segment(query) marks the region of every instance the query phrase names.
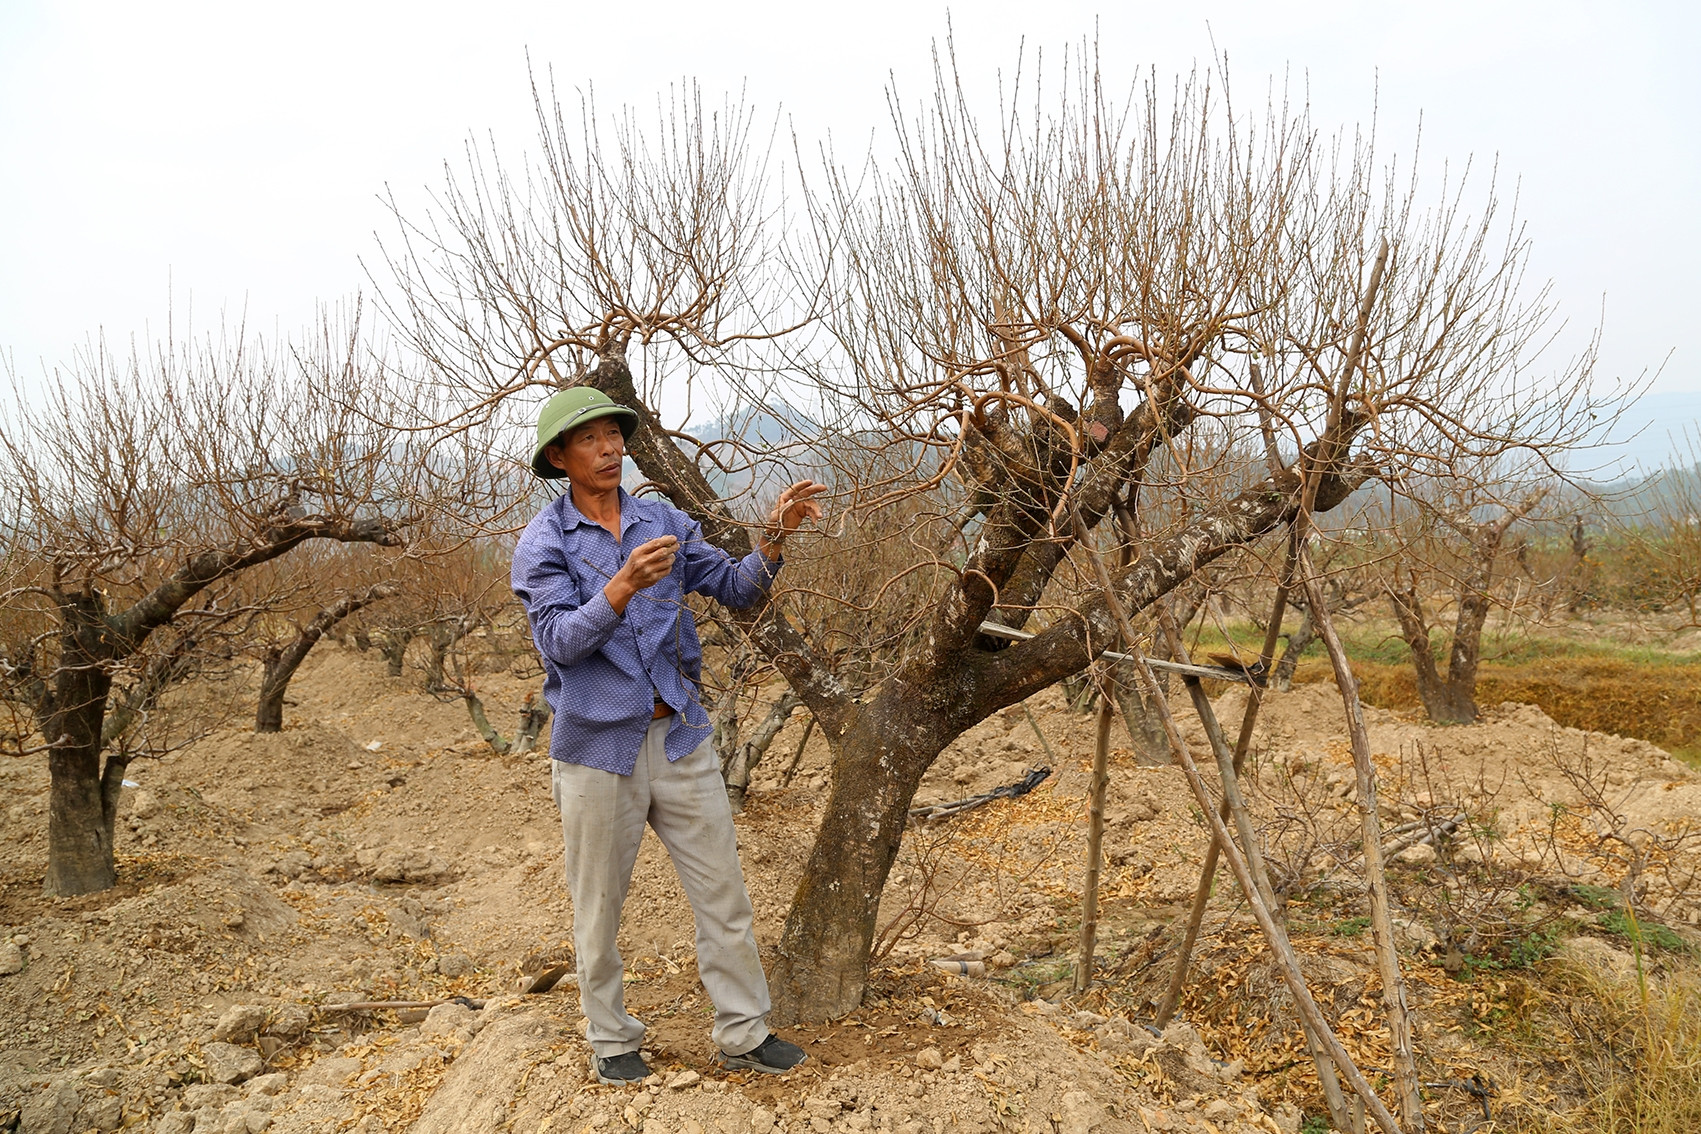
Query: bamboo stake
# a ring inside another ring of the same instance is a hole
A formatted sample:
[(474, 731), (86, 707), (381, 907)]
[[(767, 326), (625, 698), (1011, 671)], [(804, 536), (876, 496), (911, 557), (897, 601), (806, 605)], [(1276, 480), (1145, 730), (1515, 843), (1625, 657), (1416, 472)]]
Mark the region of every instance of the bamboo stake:
[[(1276, 957), (1279, 969), (1301, 1015), (1308, 1020), (1370, 1115), (1386, 1134), (1400, 1134), (1400, 1127), (1363, 1076), (1327, 1022), (1310, 993), (1297, 958), (1284, 931), (1258, 893), (1246, 863), (1213, 801), (1181, 736), (1166, 700), (1157, 695), (1160, 690), (1153, 670), (1136, 654), (1134, 664), (1143, 683), (1154, 696), (1153, 701), (1173, 752), (1243, 892), (1250, 907)], [(1104, 563), (1086, 537), (1088, 532), (1076, 509), (1070, 507), (1077, 540), (1092, 563), (1101, 588), (1121, 634), (1131, 642), (1135, 639), (1129, 618)]]
[[(1192, 955), (1211, 893), (1219, 860), (1220, 848), (1213, 842), (1208, 848), (1174, 970), (1156, 1014), (1157, 1025), (1164, 1028), (1173, 1017), (1184, 989)], [(1261, 655), (1266, 674), (1273, 661), (1284, 615), (1294, 559), (1295, 544), (1290, 540), (1286, 560), (1278, 585)], [(1233, 765), (1236, 775), (1242, 770), (1262, 701), (1263, 690), (1255, 683), (1248, 682), (1249, 694), (1234, 752)]]
[(1105, 804), (1108, 781), (1108, 751), (1114, 700), (1106, 683), (1100, 680), (1100, 701), (1097, 711), (1094, 757), (1089, 802), (1089, 821), (1086, 872), (1078, 957), (1074, 977), (1074, 991), (1083, 992), (1090, 986), (1096, 940), (1099, 889), (1102, 871)]
[(1358, 803), (1361, 814), (1365, 883), (1371, 909), (1374, 945), (1383, 986), (1383, 997), (1389, 1023), (1397, 1095), (1403, 1118), (1413, 1131), (1423, 1131), (1424, 1123), (1409, 1011), (1393, 928), (1378, 812), (1377, 783), (1358, 687), (1307, 554), (1302, 548), (1300, 555), (1301, 576), (1316, 627), (1325, 644), (1345, 708), (1355, 769)]
[[(1218, 765), (1222, 788), (1222, 809), (1233, 817), (1255, 883), (1261, 897), (1273, 914), (1280, 910), (1263, 859), (1249, 811), (1239, 788), (1238, 780), (1246, 747), (1231, 753), (1210, 702), (1199, 679), (1186, 676), (1185, 681), (1195, 709), (1202, 722)], [(1317, 1069), (1319, 1080), (1332, 1121), (1339, 1128), (1351, 1121), (1351, 1114), (1333, 1062), (1309, 1024), (1301, 1018), (1301, 1030), (1309, 1053)], [(1174, 655), (1180, 661), (1188, 661), (1183, 640), (1167, 610), (1159, 608), (1159, 622)], [(1202, 877), (1202, 892), (1209, 898), (1209, 882), (1214, 875), (1216, 842), (1207, 851), (1207, 871)], [(1191, 941), (1195, 940), (1204, 910), (1201, 905), (1189, 927)], [(1174, 972), (1185, 979), (1185, 956)], [(1172, 976), (1172, 990), (1178, 1002), (1181, 988)]]
[(1022, 707), (1027, 720), (1040, 743), (1052, 767), (1058, 768), (1062, 766), (1050, 744), (1048, 739), (1028, 705), (1024, 702)]
[[(1313, 620), (1328, 652), (1343, 701), (1354, 759), (1357, 793), (1363, 827), (1365, 882), (1371, 908), (1373, 938), (1379, 966), (1393, 1052), (1396, 1091), (1402, 1116), (1415, 1132), (1426, 1128), (1418, 1084), (1409, 1014), (1393, 931), (1382, 852), (1375, 773), (1357, 684), (1305, 548), (1324, 460), (1331, 456), (1319, 450), (1315, 466), (1305, 469), (1301, 507), (1293, 525), (1297, 577), (1305, 589)], [(1332, 432), (1344, 418), (1346, 400), (1363, 354), (1368, 327), (1390, 252), (1386, 237), (1380, 241), (1341, 374), (1331, 398), (1326, 434)]]
[[(1090, 986), (1096, 940), (1099, 888), (1102, 872), (1103, 851), (1104, 806), (1108, 783), (1108, 750), (1114, 699), (1108, 672), (1101, 672), (1097, 683), (1100, 696), (1096, 724), (1093, 772), (1090, 790), (1087, 865), (1083, 902), (1083, 913), (1079, 952), (1074, 979), (1074, 991), (1083, 992)], [(1124, 528), (1124, 539), (1118, 542), (1118, 565), (1123, 568), (1131, 561), (1137, 532), (1127, 508), (1118, 501), (1117, 514)], [(1125, 650), (1133, 651), (1137, 643), (1129, 638), (1119, 643)]]
[[(1249, 812), (1239, 788), (1237, 769), (1213, 708), (1198, 678), (1186, 674), (1183, 679), (1195, 711), (1202, 723), (1222, 781), (1222, 807), (1234, 821), (1248, 864), (1263, 900), (1273, 910), (1278, 908)], [(1189, 659), (1186, 647), (1170, 613), (1160, 605), (1157, 614), (1157, 620), (1174, 656), (1183, 663)]]

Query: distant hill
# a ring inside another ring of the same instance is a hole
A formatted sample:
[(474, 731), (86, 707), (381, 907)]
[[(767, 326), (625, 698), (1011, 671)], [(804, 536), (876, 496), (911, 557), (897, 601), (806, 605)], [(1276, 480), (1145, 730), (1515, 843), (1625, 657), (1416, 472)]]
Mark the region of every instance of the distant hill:
[(1701, 460), (1701, 392), (1656, 392), (1643, 396), (1614, 428), (1601, 447), (1576, 454), (1571, 463), (1577, 469), (1595, 469), (1594, 480), (1640, 479), (1660, 469), (1689, 468)]
[[(797, 479), (829, 480), (827, 466), (817, 453), (810, 452), (810, 443), (822, 437), (822, 426), (784, 403), (769, 406), (753, 405), (713, 421), (688, 427), (686, 433), (707, 445), (707, 456), (693, 454), (713, 490), (724, 499), (754, 493), (757, 497), (770, 496)], [(712, 443), (729, 439), (741, 441), (762, 456), (753, 468), (744, 462), (737, 447)]]
[[(1551, 512), (1563, 517), (1574, 507), (1597, 520), (1610, 516), (1630, 522), (1686, 510), (1679, 502), (1701, 500), (1701, 391), (1646, 394), (1598, 447), (1576, 452), (1567, 463), (1602, 496), (1596, 500), (1562, 503), (1575, 492), (1560, 485)], [(824, 436), (820, 423), (784, 403), (766, 406), (753, 405), (716, 420), (687, 428), (688, 433), (702, 442), (739, 437), (769, 454), (755, 469), (737, 466), (733, 449), (714, 447), (710, 450), (735, 467), (724, 471), (705, 458), (698, 461), (714, 490), (725, 499), (748, 494), (766, 497), (794, 479), (805, 477), (832, 481), (831, 471), (811, 444)], [(1325, 528), (1367, 522), (1351, 503), (1322, 521)], [(1375, 512), (1380, 499), (1372, 489), (1354, 502)], [(642, 479), (629, 464), (630, 484)]]

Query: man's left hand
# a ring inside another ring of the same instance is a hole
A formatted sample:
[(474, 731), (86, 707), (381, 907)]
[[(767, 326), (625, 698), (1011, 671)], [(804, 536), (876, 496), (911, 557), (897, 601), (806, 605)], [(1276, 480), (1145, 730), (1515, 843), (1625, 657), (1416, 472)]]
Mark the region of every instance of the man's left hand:
[(808, 480), (803, 480), (794, 483), (783, 490), (770, 514), (761, 542), (763, 553), (772, 559), (777, 555), (779, 544), (808, 518), (819, 522), (824, 516), (823, 507), (816, 497), (827, 491), (827, 486)]

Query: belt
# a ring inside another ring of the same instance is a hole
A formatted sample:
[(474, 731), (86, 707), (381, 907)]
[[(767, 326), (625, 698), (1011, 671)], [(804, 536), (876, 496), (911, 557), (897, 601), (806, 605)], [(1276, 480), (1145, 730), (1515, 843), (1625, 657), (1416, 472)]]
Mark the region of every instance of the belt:
[(657, 720), (672, 714), (674, 711), (658, 694), (655, 698), (652, 720)]

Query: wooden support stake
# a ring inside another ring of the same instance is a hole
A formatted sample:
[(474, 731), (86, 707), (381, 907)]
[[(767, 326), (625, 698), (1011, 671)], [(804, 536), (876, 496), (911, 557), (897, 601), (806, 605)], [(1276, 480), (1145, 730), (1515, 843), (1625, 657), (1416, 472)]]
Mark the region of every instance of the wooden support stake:
[[(1260, 896), (1274, 915), (1280, 910), (1267, 872), (1249, 811), (1238, 786), (1245, 746), (1231, 753), (1211, 704), (1198, 678), (1184, 678), (1196, 712), (1203, 724), (1217, 764), (1222, 785), (1222, 813), (1232, 817)], [(1333, 1062), (1310, 1026), (1301, 1018), (1301, 1029), (1310, 1055), (1317, 1068), (1320, 1084), (1333, 1122), (1338, 1128), (1350, 1121), (1350, 1110)], [(1181, 661), (1187, 660), (1184, 642), (1167, 610), (1160, 608), (1158, 617), (1173, 654)], [(1213, 842), (1207, 853), (1207, 883), (1214, 873), (1217, 845)], [(1190, 921), (1189, 946), (1196, 939), (1199, 921)], [(1182, 989), (1173, 977), (1171, 990), (1178, 1001)], [(1184, 976), (1185, 964), (1177, 964), (1176, 974)], [(1196, 918), (1202, 919), (1203, 905), (1197, 908)], [(1209, 898), (1208, 884), (1200, 890)]]
[(448, 998), (419, 1001), (407, 1001), (399, 1000), (354, 1002), (319, 1005), (315, 1010), (324, 1014), (367, 1011), (421, 1009), (427, 1009), (447, 1003), (466, 1003), (471, 1009), (481, 1009), (485, 1001), (460, 998)]
[[(1150, 666), (1139, 655), (1135, 655), (1135, 669), (1150, 693), (1173, 753), (1241, 888), (1249, 906), (1277, 960), (1280, 971), (1300, 1014), (1308, 1021), (1373, 1120), (1387, 1134), (1400, 1134), (1400, 1127), (1364, 1077), (1330, 1026), (1310, 993), (1297, 958), (1283, 929), (1261, 898), (1249, 870), (1194, 763)], [(1076, 509), (1070, 508), (1077, 541), (1090, 559), (1108, 605), (1125, 640), (1136, 640), (1131, 624), (1105, 564), (1087, 538), (1087, 530)]]
[[(1173, 1017), (1183, 993), (1192, 955), (1212, 890), (1221, 850), (1214, 842), (1208, 847), (1171, 980), (1157, 1009), (1156, 1022), (1160, 1028), (1166, 1027)], [(1277, 588), (1261, 656), (1266, 674), (1272, 663), (1280, 634), (1294, 562), (1295, 545), (1290, 538), (1286, 560)], [(1233, 768), (1237, 775), (1242, 771), (1262, 701), (1263, 689), (1255, 684), (1249, 684), (1249, 693), (1233, 757)]]
[(1357, 798), (1361, 816), (1365, 883), (1370, 908), (1374, 942), (1389, 1025), (1397, 1094), (1403, 1119), (1415, 1133), (1425, 1130), (1410, 1018), (1393, 926), (1384, 864), (1376, 776), (1357, 684), (1307, 553), (1301, 547), (1299, 568), (1314, 622), (1328, 652), (1346, 712), (1356, 777)]
[(1050, 765), (1055, 768), (1063, 767), (1051, 746), (1049, 741), (1028, 705), (1024, 702), (1022, 707), (1027, 720), (1038, 739)]
[(1089, 800), (1089, 821), (1086, 872), (1078, 956), (1074, 977), (1074, 991), (1081, 992), (1089, 988), (1093, 968), (1098, 916), (1098, 894), (1102, 870), (1105, 805), (1108, 782), (1108, 752), (1114, 701), (1107, 682), (1099, 680), (1100, 701), (1097, 710), (1095, 744)]
[(789, 787), (799, 767), (808, 742), (817, 722), (814, 716), (810, 715), (790, 761), (787, 766), (781, 780), (781, 789)]
[[(1183, 680), (1193, 706), (1203, 726), (1218, 767), (1222, 793), (1222, 808), (1234, 822), (1250, 868), (1262, 898), (1273, 911), (1277, 908), (1273, 888), (1270, 884), (1249, 812), (1239, 788), (1237, 768), (1212, 706), (1198, 677), (1186, 676)], [(1156, 617), (1173, 654), (1182, 661), (1187, 661), (1186, 647), (1168, 611), (1160, 606)]]

